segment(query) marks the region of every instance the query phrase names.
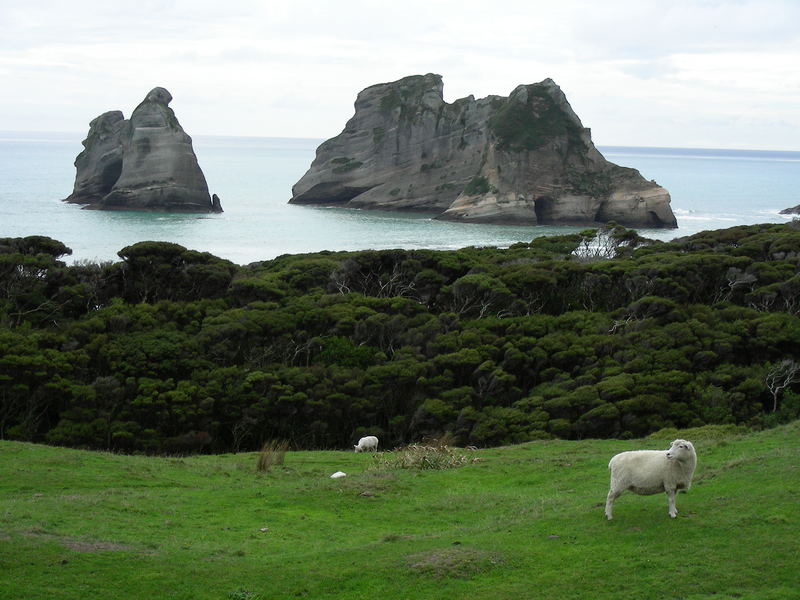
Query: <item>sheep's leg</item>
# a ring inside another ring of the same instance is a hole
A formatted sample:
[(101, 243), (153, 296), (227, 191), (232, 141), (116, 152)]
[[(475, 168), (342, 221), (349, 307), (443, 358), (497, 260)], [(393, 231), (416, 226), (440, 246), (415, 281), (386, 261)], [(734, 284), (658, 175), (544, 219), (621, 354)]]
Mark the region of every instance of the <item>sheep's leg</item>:
[(605, 509), (605, 515), (608, 520), (612, 520), (613, 502), (621, 495), (622, 491), (618, 491), (613, 488), (608, 492)]
[(674, 519), (677, 515), (677, 511), (675, 503), (676, 492), (675, 488), (670, 490), (665, 490), (668, 497), (668, 506), (669, 516)]

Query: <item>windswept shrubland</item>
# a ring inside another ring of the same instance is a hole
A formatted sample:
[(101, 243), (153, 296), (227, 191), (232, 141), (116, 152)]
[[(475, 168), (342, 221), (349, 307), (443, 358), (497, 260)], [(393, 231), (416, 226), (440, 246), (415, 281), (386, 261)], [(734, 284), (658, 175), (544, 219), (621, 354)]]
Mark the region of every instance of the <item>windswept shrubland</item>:
[(143, 242), (121, 249), (118, 263), (65, 265), (60, 259), (71, 251), (60, 242), (42, 237), (0, 239), (0, 438), (115, 451), (176, 454), (257, 450), (268, 440), (286, 440), (292, 448), (350, 448), (362, 435), (375, 434), (387, 448), (447, 434), (460, 445), (490, 446), (550, 438), (632, 438), (664, 428), (730, 424), (761, 428), (790, 420), (800, 414), (800, 270), (800, 231), (795, 224), (766, 224), (711, 231), (667, 243), (653, 242), (619, 226), (535, 240), (506, 249), (469, 247), (456, 251), (396, 250), (289, 255), (245, 266), (166, 242)]

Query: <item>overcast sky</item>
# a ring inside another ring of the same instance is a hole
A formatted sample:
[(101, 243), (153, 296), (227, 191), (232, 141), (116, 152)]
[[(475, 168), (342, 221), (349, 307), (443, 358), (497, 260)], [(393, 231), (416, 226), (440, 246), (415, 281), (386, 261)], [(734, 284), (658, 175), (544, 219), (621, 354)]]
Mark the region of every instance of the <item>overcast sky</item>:
[(352, 113), (355, 97), (362, 88), (413, 74), (438, 73), (443, 76), (446, 102), (465, 96), (508, 95), (514, 87), (551, 77), (558, 83), (598, 145), (622, 145), (800, 150), (800, 0), (560, 0), (556, 1), (344, 0), (232, 0), (38, 1), (0, 0), (0, 130), (85, 132), (92, 117), (116, 108), (127, 116), (153, 86), (165, 86), (174, 96), (171, 106), (188, 134), (327, 138), (339, 133)]

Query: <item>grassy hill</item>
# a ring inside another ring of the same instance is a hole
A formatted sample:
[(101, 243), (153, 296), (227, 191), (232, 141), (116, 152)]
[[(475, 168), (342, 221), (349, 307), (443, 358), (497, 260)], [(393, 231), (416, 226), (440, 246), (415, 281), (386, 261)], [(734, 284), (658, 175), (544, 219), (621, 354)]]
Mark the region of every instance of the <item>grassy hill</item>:
[[(560, 598), (703, 599), (747, 598), (773, 600), (799, 597), (798, 551), (800, 475), (800, 421), (755, 434), (721, 426), (661, 433), (646, 440), (545, 441), (467, 453), (467, 465), (449, 470), (391, 469), (373, 455), (339, 452), (289, 452), (284, 465), (257, 474), (255, 454), (162, 458), (110, 454), (0, 441), (0, 598), (48, 599), (135, 598), (206, 599), (492, 599)], [(614, 521), (604, 520), (603, 505), (608, 484), (607, 461), (616, 452), (639, 448), (665, 448), (674, 436), (694, 441), (699, 459), (692, 490), (678, 496), (678, 519), (668, 519), (665, 495), (642, 497), (626, 494), (616, 502)], [(346, 479), (329, 479), (338, 469), (347, 473)]]

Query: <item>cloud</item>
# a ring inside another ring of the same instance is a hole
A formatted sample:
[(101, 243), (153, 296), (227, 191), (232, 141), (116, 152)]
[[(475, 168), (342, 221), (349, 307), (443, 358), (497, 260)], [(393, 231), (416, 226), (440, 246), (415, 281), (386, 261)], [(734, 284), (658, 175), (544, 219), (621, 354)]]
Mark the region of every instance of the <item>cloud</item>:
[(400, 4), (357, 0), (295, 0), (292, 4), (243, 0), (226, 4), (201, 0), (141, 0), (132, 5), (76, 0), (68, 4), (52, 0), (33, 3), (0, 3), (4, 34), (0, 41), (0, 74), (9, 93), (0, 98), (0, 129), (34, 129), (46, 127), (83, 132), (93, 116), (117, 107), (127, 114), (155, 84), (169, 88), (175, 99), (172, 104), (185, 128), (193, 134), (329, 137), (339, 132), (352, 114), (356, 94), (365, 87), (416, 73), (436, 72), (443, 75), (447, 101), (469, 95), (508, 94), (516, 85), (553, 77), (562, 88), (598, 143), (626, 145), (703, 145), (798, 149), (800, 116), (795, 108), (800, 87), (795, 67), (800, 57), (800, 4), (793, 0), (658, 0), (563, 1), (559, 2), (511, 1), (492, 5), (472, 0), (407, 0)]

